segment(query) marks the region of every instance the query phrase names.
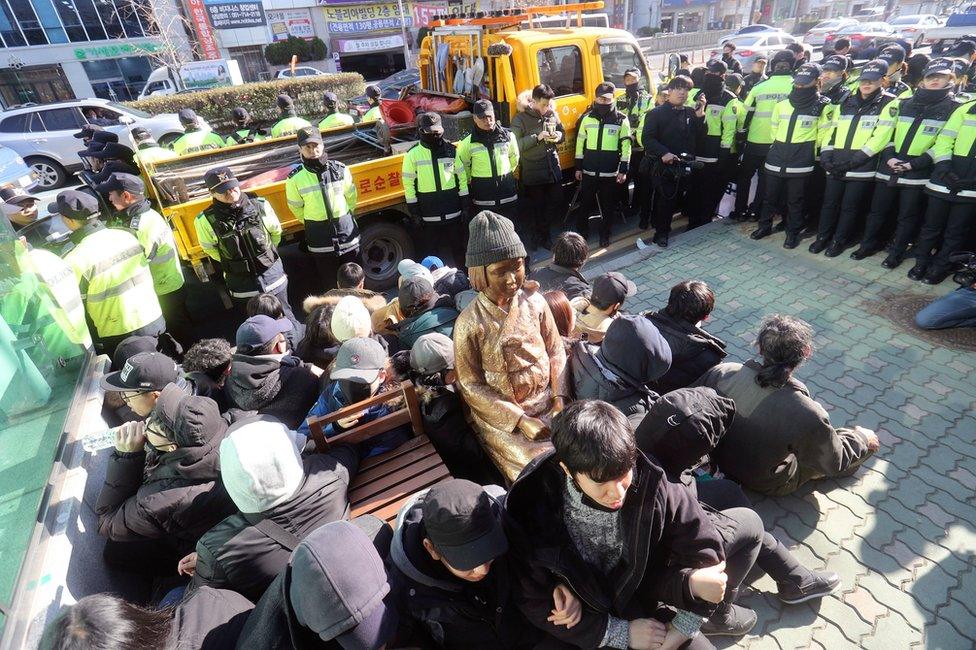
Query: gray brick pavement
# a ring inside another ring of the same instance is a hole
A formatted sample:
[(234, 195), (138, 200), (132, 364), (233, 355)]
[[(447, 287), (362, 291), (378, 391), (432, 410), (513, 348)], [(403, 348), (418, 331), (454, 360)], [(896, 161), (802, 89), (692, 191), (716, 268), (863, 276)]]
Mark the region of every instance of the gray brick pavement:
[(792, 252), (782, 249), (782, 234), (757, 243), (747, 237), (748, 227), (721, 222), (675, 237), (667, 250), (636, 251), (587, 269), (589, 275), (618, 269), (637, 282), (641, 292), (626, 307), (633, 311), (662, 307), (671, 286), (682, 279), (705, 279), (717, 292), (717, 308), (706, 328), (728, 342), (731, 360), (746, 360), (755, 354), (751, 346), (760, 317), (779, 312), (799, 316), (814, 325), (818, 350), (797, 375), (827, 408), (835, 426), (861, 424), (878, 430), (884, 448), (853, 477), (820, 482), (788, 498), (753, 497), (766, 525), (811, 568), (836, 570), (843, 577), (843, 589), (823, 601), (785, 607), (775, 598), (773, 581), (757, 576), (741, 600), (757, 611), (760, 619), (752, 635), (718, 643), (719, 647), (778, 648), (926, 648), (952, 650), (976, 647), (976, 410), (975, 353), (943, 347), (880, 315), (884, 301), (910, 293), (932, 299), (954, 288), (948, 281), (934, 288), (905, 279), (906, 268), (888, 272), (880, 267), (880, 256), (858, 263), (843, 256), (832, 260), (805, 252), (805, 244)]

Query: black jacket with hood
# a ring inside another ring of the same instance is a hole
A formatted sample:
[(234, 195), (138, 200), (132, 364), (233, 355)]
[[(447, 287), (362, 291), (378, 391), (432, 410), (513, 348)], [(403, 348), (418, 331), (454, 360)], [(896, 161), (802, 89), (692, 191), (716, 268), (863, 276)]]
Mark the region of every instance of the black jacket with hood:
[(253, 609), (253, 603), (234, 591), (204, 587), (189, 590), (184, 598), (176, 607), (166, 648), (176, 650), (222, 650), (232, 647), (238, 640), (249, 614)]
[(684, 320), (671, 317), (663, 311), (646, 313), (645, 317), (653, 323), (666, 341), (671, 351), (671, 366), (663, 376), (651, 384), (651, 388), (662, 395), (673, 390), (689, 386), (708, 370), (721, 362), (727, 356), (726, 345), (723, 341), (695, 325)]
[[(538, 630), (530, 626), (512, 598), (513, 569), (506, 556), (495, 559), (486, 578), (477, 583), (471, 583), (455, 577), (439, 562), (432, 559), (422, 544), (427, 534), (423, 519), (424, 492), (401, 510), (402, 523), (395, 533), (390, 551), (390, 559), (399, 576), (398, 583), (402, 584), (402, 607), (414, 620), (419, 622), (438, 647), (448, 649), (478, 649), (533, 648), (542, 636)], [(497, 517), (501, 517), (504, 490), (497, 486), (489, 486), (484, 489), (495, 501)]]
[(298, 357), (290, 355), (265, 355), (253, 356), (236, 353), (232, 358), (232, 370), (225, 383), (225, 390), (231, 406), (247, 411), (256, 411), (260, 414), (274, 417), (293, 430), (299, 427), (323, 390), (320, 380)]
[(189, 552), (203, 533), (237, 510), (220, 480), (219, 471), (219, 444), (226, 434), (227, 424), (221, 417), (216, 403), (209, 398), (186, 395), (180, 387), (172, 384), (163, 390), (160, 400), (180, 398), (177, 422), (162, 422), (174, 434), (177, 450), (163, 453), (154, 452), (148, 463), (146, 451), (126, 452), (113, 451), (109, 459), (105, 482), (95, 506), (100, 534), (115, 541), (133, 541), (168, 537), (183, 543)]
[[(527, 465), (513, 485), (506, 500), (505, 526), (510, 545), (509, 556), (516, 564), (516, 600), (529, 622), (560, 641), (582, 648), (598, 648), (604, 637), (610, 615), (629, 620), (652, 615), (660, 602), (707, 617), (716, 606), (691, 597), (688, 578), (695, 569), (712, 566), (724, 560), (723, 539), (688, 488), (668, 481), (663, 470), (639, 452), (631, 484), (621, 510), (622, 558), (613, 571), (606, 576), (579, 556), (564, 524), (562, 491), (566, 476), (553, 450), (539, 456)], [(582, 619), (571, 629), (549, 623), (554, 588), (559, 581), (568, 585), (583, 603)]]

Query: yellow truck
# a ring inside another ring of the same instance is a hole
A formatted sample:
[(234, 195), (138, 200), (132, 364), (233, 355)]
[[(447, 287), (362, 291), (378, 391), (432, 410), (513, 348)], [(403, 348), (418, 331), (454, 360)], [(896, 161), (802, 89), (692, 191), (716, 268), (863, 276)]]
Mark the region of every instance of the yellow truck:
[[(434, 21), (420, 49), (418, 59), (422, 89), (417, 93), (453, 106), (451, 113), (442, 112), (448, 140), (459, 140), (473, 128), (469, 111), (455, 107), (468, 107), (475, 99), (490, 98), (502, 125), (508, 125), (518, 110), (518, 95), (542, 82), (556, 90), (555, 106), (568, 134), (559, 151), (563, 170), (572, 169), (576, 124), (590, 105), (596, 85), (608, 79), (621, 89), (624, 70), (633, 67), (643, 70), (643, 83), (650, 83), (650, 71), (635, 37), (627, 31), (584, 25), (584, 13), (601, 10), (603, 2), (586, 3), (529, 9), (524, 12)], [(355, 211), (362, 233), (362, 263), (370, 287), (385, 288), (395, 282), (397, 262), (414, 254), (400, 174), (402, 155), (416, 141), (412, 122), (392, 126), (370, 123), (322, 131), (330, 157), (348, 164), (360, 195)], [(269, 199), (281, 221), (286, 237), (299, 237), (303, 226), (291, 215), (285, 199), (284, 178), (299, 158), (294, 135), (181, 157), (157, 164), (145, 172), (164, 215), (172, 222), (182, 258), (205, 280), (212, 271), (192, 228), (194, 219), (211, 201), (203, 183), (203, 173), (216, 166), (230, 166), (247, 190)]]

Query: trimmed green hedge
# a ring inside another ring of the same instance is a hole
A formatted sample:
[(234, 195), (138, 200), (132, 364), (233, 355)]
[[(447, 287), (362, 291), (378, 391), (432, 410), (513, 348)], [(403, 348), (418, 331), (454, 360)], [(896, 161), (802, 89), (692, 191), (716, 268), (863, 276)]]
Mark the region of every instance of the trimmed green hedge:
[(175, 113), (184, 108), (191, 108), (216, 130), (229, 129), (232, 125), (231, 110), (240, 105), (248, 110), (255, 124), (262, 126), (269, 126), (277, 121), (279, 113), (276, 103), (277, 96), (282, 93), (290, 95), (295, 101), (297, 114), (315, 123), (324, 115), (323, 92), (334, 91), (342, 100), (362, 94), (366, 90), (363, 78), (359, 73), (337, 73), (333, 74), (243, 84), (239, 86), (221, 87), (197, 92), (147, 98), (125, 104), (152, 114)]

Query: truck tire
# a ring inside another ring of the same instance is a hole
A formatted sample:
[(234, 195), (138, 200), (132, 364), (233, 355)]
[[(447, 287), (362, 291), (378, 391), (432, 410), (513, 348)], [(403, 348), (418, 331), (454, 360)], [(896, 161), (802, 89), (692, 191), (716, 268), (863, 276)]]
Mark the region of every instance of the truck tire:
[(68, 175), (64, 167), (55, 161), (49, 158), (41, 156), (31, 156), (25, 158), (25, 163), (37, 175), (37, 186), (42, 190), (52, 190), (62, 187), (67, 181)]
[(394, 287), (398, 275), (397, 266), (402, 259), (413, 258), (415, 249), (414, 242), (410, 234), (404, 226), (397, 222), (375, 219), (363, 227), (360, 236), (360, 247), (362, 264), (365, 274), (365, 283), (367, 288), (376, 291), (382, 291)]

